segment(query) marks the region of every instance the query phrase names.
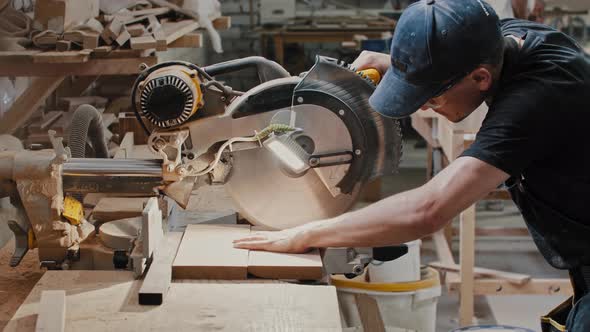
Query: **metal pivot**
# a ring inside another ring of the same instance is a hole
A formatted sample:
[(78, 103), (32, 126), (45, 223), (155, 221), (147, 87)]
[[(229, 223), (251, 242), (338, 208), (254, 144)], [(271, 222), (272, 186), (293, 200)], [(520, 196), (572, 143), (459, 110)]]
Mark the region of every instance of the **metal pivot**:
[(22, 228), (15, 220), (9, 220), (8, 225), (11, 230), (14, 234), (15, 238), (15, 249), (13, 254), (10, 260), (10, 266), (14, 267), (18, 266), (27, 252), (29, 248), (28, 243), (28, 235), (27, 231)]

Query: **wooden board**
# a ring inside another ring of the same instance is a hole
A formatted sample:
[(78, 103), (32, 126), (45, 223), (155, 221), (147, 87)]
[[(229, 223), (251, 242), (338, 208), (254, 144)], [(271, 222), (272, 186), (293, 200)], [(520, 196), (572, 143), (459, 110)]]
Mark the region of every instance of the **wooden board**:
[(170, 48), (199, 48), (203, 47), (203, 41), (202, 34), (198, 32), (191, 32), (181, 37), (167, 46)]
[(322, 278), (323, 274), (322, 267), (323, 267), (319, 251), (315, 250), (305, 254), (288, 254), (259, 251), (250, 250), (248, 260), (248, 273), (260, 278), (275, 279), (317, 280)]
[(156, 48), (156, 40), (151, 36), (142, 36), (140, 37), (134, 37), (130, 39), (130, 45), (131, 49), (138, 50), (143, 50), (152, 49)]
[(171, 232), (166, 234), (154, 253), (154, 258), (147, 272), (139, 292), (139, 296), (138, 300), (140, 305), (161, 305), (166, 297), (172, 281), (172, 265), (182, 238), (182, 232)]
[(222, 282), (172, 283), (166, 301), (160, 307), (145, 307), (138, 304), (138, 290), (141, 286), (141, 281), (133, 280), (132, 272), (120, 271), (48, 271), (28, 296), (25, 302), (10, 321), (5, 331), (33, 331), (36, 317), (39, 312), (40, 295), (43, 290), (62, 289), (66, 290), (66, 300), (68, 309), (66, 315), (66, 331), (271, 331), (342, 331), (335, 287), (329, 286), (311, 286), (280, 283), (246, 283)]
[(36, 324), (36, 332), (57, 332), (64, 331), (65, 327), (66, 305), (66, 294), (64, 290), (44, 290), (41, 294), (38, 317)]
[(133, 197), (106, 197), (101, 199), (95, 207), (92, 214), (93, 218), (100, 223), (102, 223), (114, 220), (141, 216), (144, 208), (144, 204), (148, 202), (148, 198), (142, 197), (137, 198)]
[(247, 278), (248, 250), (234, 248), (232, 241), (237, 238), (246, 236), (250, 233), (250, 229), (248, 225), (188, 225), (186, 229), (176, 257), (173, 264), (173, 278), (178, 279), (209, 279), (238, 280)]

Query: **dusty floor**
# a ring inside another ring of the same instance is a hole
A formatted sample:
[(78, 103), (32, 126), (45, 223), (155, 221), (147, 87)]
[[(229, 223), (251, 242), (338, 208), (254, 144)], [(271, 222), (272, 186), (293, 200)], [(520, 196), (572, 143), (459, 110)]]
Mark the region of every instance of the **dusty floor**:
[(7, 323), (14, 314), (20, 305), (43, 274), (43, 272), (39, 267), (39, 262), (37, 256), (36, 250), (29, 251), (19, 266), (15, 268), (9, 266), (9, 260), (12, 255), (14, 243), (11, 239), (4, 247), (0, 249), (0, 330), (3, 330)]

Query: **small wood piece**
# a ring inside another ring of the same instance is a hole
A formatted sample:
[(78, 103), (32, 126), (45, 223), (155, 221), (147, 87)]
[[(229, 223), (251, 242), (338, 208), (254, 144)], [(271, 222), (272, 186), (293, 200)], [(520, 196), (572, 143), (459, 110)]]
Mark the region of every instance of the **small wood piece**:
[(94, 33), (88, 33), (84, 35), (82, 43), (84, 49), (95, 49), (99, 47), (99, 34), (92, 32)]
[(64, 40), (60, 40), (56, 42), (56, 50), (60, 52), (68, 51), (71, 49), (72, 43), (71, 41)]
[(94, 209), (92, 215), (97, 222), (102, 223), (114, 220), (141, 216), (144, 208), (144, 204), (147, 203), (148, 198), (141, 197), (137, 198), (133, 197), (107, 197), (100, 200)]
[(135, 24), (127, 25), (126, 28), (131, 37), (138, 37), (142, 36), (145, 32), (146, 31), (144, 25), (139, 23)]
[(112, 21), (108, 24), (100, 35), (107, 45), (111, 45), (118, 37), (122, 30), (124, 26), (124, 23), (120, 17), (114, 17)]
[(248, 257), (248, 250), (234, 248), (232, 243), (234, 239), (246, 236), (250, 233), (250, 228), (246, 225), (203, 225), (188, 225), (186, 229), (176, 257), (173, 264), (172, 270), (174, 279), (208, 279), (235, 280), (246, 279), (247, 275)]
[(115, 43), (120, 46), (122, 46), (131, 39), (131, 36), (127, 29), (123, 27), (118, 37), (116, 38)]
[(157, 197), (152, 197), (147, 202), (142, 212), (142, 221), (141, 236), (143, 247), (144, 258), (149, 259), (151, 258), (157, 246), (162, 240), (163, 235), (162, 216), (162, 212), (159, 207)]
[(202, 34), (198, 32), (193, 32), (185, 35), (168, 45), (168, 48), (199, 48), (203, 47), (203, 41)]
[[(474, 295), (514, 295), (516, 294), (523, 295), (527, 294), (532, 295), (556, 295), (569, 296), (573, 294), (571, 282), (568, 278), (556, 279), (533, 278), (527, 283), (523, 285), (518, 285), (502, 279), (483, 279), (474, 281)], [(460, 277), (452, 278), (447, 278), (447, 285), (450, 291), (460, 291), (461, 282)]]
[(64, 290), (46, 290), (41, 292), (41, 297), (35, 331), (38, 332), (59, 332), (65, 330), (66, 306), (66, 294)]
[(135, 37), (130, 39), (130, 41), (131, 49), (138, 50), (155, 49), (157, 45), (155, 39), (151, 36), (144, 36), (140, 37)]
[(218, 30), (226, 30), (230, 28), (231, 28), (231, 16), (222, 16), (218, 18), (217, 18), (212, 21), (213, 25), (214, 28)]
[(155, 251), (153, 260), (146, 274), (139, 292), (139, 305), (161, 305), (166, 297), (169, 288), (171, 284), (172, 276), (172, 264), (176, 256), (182, 237), (182, 233), (178, 232), (172, 232), (165, 235), (160, 244)]
[(197, 21), (189, 20), (182, 20), (184, 21), (172, 22), (168, 22), (162, 23), (162, 28), (163, 32), (166, 36), (166, 40), (167, 44), (171, 43), (185, 35), (201, 27)]

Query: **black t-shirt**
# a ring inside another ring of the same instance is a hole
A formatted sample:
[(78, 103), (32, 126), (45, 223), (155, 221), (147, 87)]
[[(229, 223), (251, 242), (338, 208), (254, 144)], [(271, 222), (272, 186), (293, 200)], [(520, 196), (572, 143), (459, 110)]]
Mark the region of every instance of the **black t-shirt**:
[(462, 155), (474, 157), (503, 170), (511, 176), (510, 183), (519, 183), (511, 192), (515, 201), (521, 210), (535, 240), (541, 251), (552, 265), (559, 268), (569, 268), (581, 264), (590, 265), (590, 58), (571, 37), (543, 25), (521, 20), (510, 19), (501, 21), (504, 36), (512, 35), (525, 40), (521, 47), (511, 38), (506, 38), (507, 44), (503, 69), (497, 89), (489, 106), (489, 110), (475, 141)]

